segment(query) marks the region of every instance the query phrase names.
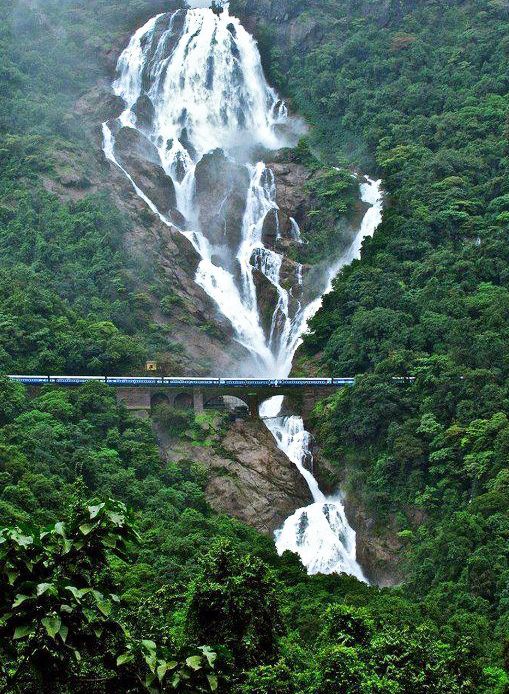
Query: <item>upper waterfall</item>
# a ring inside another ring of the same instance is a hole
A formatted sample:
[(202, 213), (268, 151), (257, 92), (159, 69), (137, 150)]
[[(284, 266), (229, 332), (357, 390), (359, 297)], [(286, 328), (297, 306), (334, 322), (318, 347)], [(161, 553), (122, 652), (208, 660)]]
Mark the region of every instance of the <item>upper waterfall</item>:
[(154, 109), (153, 118), (148, 129), (160, 153), (165, 168), (176, 178), (180, 178), (206, 153), (218, 148), (226, 152), (245, 151), (257, 145), (275, 149), (289, 143), (276, 132), (275, 126), (287, 121), (287, 110), (274, 91), (266, 82), (256, 44), (237, 19), (225, 13), (218, 16), (209, 9), (191, 9), (156, 16), (136, 32), (118, 62), (118, 77), (114, 85), (115, 92), (124, 99), (128, 107), (123, 118), (125, 124), (135, 124), (135, 111), (139, 98), (148, 97)]
[[(176, 226), (191, 242), (201, 257), (195, 280), (213, 300), (232, 326), (236, 340), (246, 348), (252, 357), (238, 367), (245, 375), (271, 372), (275, 376), (287, 376), (306, 314), (303, 303), (281, 279), (282, 257), (264, 246), (262, 230), (269, 211), (278, 211), (274, 174), (257, 158), (261, 152), (294, 145), (304, 128), (299, 120), (289, 117), (286, 106), (265, 79), (256, 42), (227, 10), (218, 15), (208, 8), (182, 10), (154, 17), (136, 32), (119, 58), (113, 91), (125, 101), (125, 109), (118, 119), (104, 124), (106, 155), (128, 175), (136, 190), (163, 220)], [(163, 169), (171, 179), (174, 192), (174, 203), (161, 208), (130, 172), (118, 151), (118, 140), (121, 133), (135, 143), (138, 153)], [(274, 289), (277, 297), (269, 327), (263, 324), (256, 275), (258, 271)], [(302, 267), (296, 266), (295, 285), (302, 285)], [(316, 287), (312, 300), (320, 292)]]

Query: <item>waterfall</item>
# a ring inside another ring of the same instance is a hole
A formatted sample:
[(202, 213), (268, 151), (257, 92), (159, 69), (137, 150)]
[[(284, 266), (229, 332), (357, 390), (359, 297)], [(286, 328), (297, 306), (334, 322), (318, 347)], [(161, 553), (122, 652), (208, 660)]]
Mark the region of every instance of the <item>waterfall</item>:
[[(367, 582), (362, 570), (356, 559), (356, 534), (347, 520), (341, 495), (326, 497), (321, 491), (313, 473), (313, 458), (310, 448), (311, 436), (305, 429), (302, 417), (283, 415), (283, 397), (277, 396), (264, 402), (260, 408), (260, 414), (274, 437), (278, 446), (296, 466), (308, 485), (313, 501), (309, 506), (299, 509), (285, 521), (281, 529), (276, 532), (276, 547), (280, 554), (287, 550), (298, 554), (310, 574), (322, 573), (326, 574), (343, 572), (355, 576), (362, 581)], [(379, 181), (373, 181), (366, 176), (365, 181), (361, 186), (361, 199), (370, 205), (363, 219), (359, 230), (350, 247), (330, 271), (326, 294), (332, 290), (332, 281), (341, 268), (360, 256), (362, 241), (373, 234), (382, 219), (382, 198)], [(305, 331), (307, 323), (320, 307), (322, 297), (307, 307), (299, 337)]]
[[(361, 186), (362, 198), (371, 205), (348, 252), (328, 270), (323, 286), (306, 286), (307, 277), (301, 265), (295, 266), (295, 287), (290, 289), (282, 278), (284, 257), (263, 245), (264, 224), (270, 215), (274, 219), (276, 238), (280, 238), (274, 172), (260, 159), (264, 152), (295, 146), (303, 131), (301, 122), (289, 116), (286, 106), (265, 80), (256, 43), (227, 8), (219, 15), (193, 1), (193, 8), (157, 15), (135, 32), (119, 59), (113, 89), (126, 105), (119, 117), (103, 124), (103, 147), (106, 157), (126, 175), (137, 193), (160, 220), (187, 238), (200, 257), (195, 279), (231, 325), (235, 338), (251, 356), (238, 368), (244, 375), (286, 377), (309, 321), (320, 306), (323, 287), (328, 292), (340, 267), (358, 255), (363, 238), (374, 232), (381, 210), (379, 183), (368, 180)], [(306, 478), (317, 507), (302, 509), (289, 519), (278, 535), (278, 550), (285, 546), (300, 553), (309, 571), (345, 569), (362, 578), (355, 560), (355, 535), (346, 520), (340, 500), (326, 499), (303, 461), (309, 458), (309, 437), (298, 417), (278, 417), (283, 403), (276, 400), (263, 404), (263, 411), (277, 412), (268, 424), (278, 443)], [(151, 192), (146, 175), (137, 175), (129, 156), (122, 153), (121, 138), (135, 148), (145, 169), (170, 182), (174, 194), (167, 204)], [(270, 324), (262, 322), (258, 291), (259, 275), (276, 296)], [(323, 536), (320, 552), (316, 546), (316, 534), (324, 532), (324, 518), (328, 520), (328, 540)], [(291, 218), (291, 236), (302, 243), (297, 221)]]

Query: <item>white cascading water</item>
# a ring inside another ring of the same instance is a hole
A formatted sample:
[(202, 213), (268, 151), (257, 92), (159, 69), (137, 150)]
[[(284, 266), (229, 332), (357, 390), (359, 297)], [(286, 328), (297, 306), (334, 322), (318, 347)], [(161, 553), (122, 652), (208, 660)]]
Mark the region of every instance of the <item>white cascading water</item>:
[[(215, 302), (221, 312), (231, 323), (237, 340), (251, 353), (256, 372), (283, 375), (291, 345), (286, 342), (293, 335), (291, 324), (300, 318), (289, 313), (290, 302), (287, 296), (278, 303), (278, 312), (284, 311), (281, 334), (266, 335), (261, 325), (251, 260), (253, 253), (264, 248), (262, 237), (263, 224), (269, 210), (276, 210), (274, 174), (263, 162), (249, 163), (250, 152), (258, 146), (271, 150), (294, 144), (299, 132), (299, 123), (290, 120), (285, 105), (265, 80), (256, 43), (236, 18), (230, 16), (226, 9), (219, 17), (209, 9), (193, 9), (155, 17), (136, 32), (118, 62), (118, 77), (114, 85), (114, 92), (123, 98), (127, 107), (117, 120), (117, 127), (137, 128), (136, 105), (140, 96), (148, 96), (156, 112), (150, 130), (143, 132), (157, 149), (165, 172), (171, 177), (175, 186), (178, 209), (193, 230), (180, 229), (202, 257), (195, 280)], [(250, 181), (239, 248), (235, 249), (240, 278), (218, 260), (219, 254), (200, 226), (194, 207), (195, 175), (196, 167), (204, 155), (220, 148), (232, 160), (241, 163), (248, 169)], [(110, 123), (103, 125), (105, 155), (127, 174), (136, 190), (153, 209), (155, 204), (140, 190), (115, 156), (115, 135)], [(280, 256), (269, 251), (263, 271), (281, 296), (288, 293), (279, 283)], [(170, 223), (163, 213), (157, 210), (161, 220)]]
[[(311, 451), (311, 435), (306, 431), (302, 417), (282, 415), (284, 397), (276, 396), (263, 403), (259, 412), (274, 437), (278, 446), (296, 466), (305, 479), (313, 499), (313, 504), (298, 510), (286, 520), (282, 528), (276, 532), (276, 546), (280, 555), (287, 550), (298, 554), (310, 574), (348, 573), (367, 583), (363, 572), (356, 558), (356, 534), (347, 519), (341, 494), (326, 497), (321, 491), (313, 473), (313, 457)], [(351, 246), (330, 271), (329, 283), (325, 294), (332, 290), (332, 281), (341, 268), (360, 256), (362, 241), (373, 234), (382, 219), (382, 198), (379, 181), (373, 181), (366, 177), (366, 182), (361, 185), (361, 199), (370, 205), (364, 217), (360, 228)], [(319, 309), (321, 298), (306, 308), (306, 324)]]
[[(293, 291), (281, 285), (282, 256), (263, 245), (263, 226), (268, 214), (277, 212), (275, 174), (261, 161), (251, 159), (255, 149), (274, 150), (294, 145), (302, 131), (300, 124), (289, 117), (285, 105), (265, 80), (256, 43), (236, 18), (229, 15), (227, 8), (220, 16), (205, 7), (156, 16), (137, 31), (119, 59), (113, 91), (125, 101), (125, 109), (117, 120), (103, 124), (104, 154), (129, 178), (136, 192), (160, 219), (187, 237), (201, 258), (194, 281), (213, 299), (222, 315), (230, 321), (237, 341), (246, 348), (253, 358), (244, 375), (286, 377), (290, 372), (294, 355), (310, 320), (322, 304), (320, 294), (331, 290), (333, 280), (340, 268), (358, 256), (363, 238), (372, 234), (381, 218), (380, 183), (368, 179), (361, 187), (362, 199), (371, 205), (349, 250), (330, 268), (321, 288), (306, 303), (302, 298), (305, 279), (302, 266), (296, 265), (296, 283), (300, 298), (293, 297)], [(308, 483), (315, 504), (297, 511), (277, 534), (277, 549), (297, 551), (310, 572), (345, 571), (365, 580), (355, 557), (355, 533), (348, 523), (340, 499), (325, 498), (311, 472), (302, 463), (310, 458), (309, 435), (299, 417), (281, 417), (282, 398), (273, 398), (262, 405), (261, 413), (280, 447), (297, 466)], [(225, 259), (223, 249), (202, 229), (196, 207), (196, 168), (206, 155), (220, 148), (229, 161), (245, 169), (248, 189), (238, 245), (229, 248), (230, 257)], [(137, 130), (156, 147), (163, 169), (174, 183), (177, 209), (184, 221), (177, 226), (136, 182), (115, 153), (116, 135), (123, 126)], [(262, 326), (253, 271), (260, 271), (276, 290), (277, 300), (269, 329)], [(137, 108), (140, 98), (148, 100), (153, 111), (150, 126), (138, 124)], [(297, 222), (292, 218), (292, 236), (302, 243)]]

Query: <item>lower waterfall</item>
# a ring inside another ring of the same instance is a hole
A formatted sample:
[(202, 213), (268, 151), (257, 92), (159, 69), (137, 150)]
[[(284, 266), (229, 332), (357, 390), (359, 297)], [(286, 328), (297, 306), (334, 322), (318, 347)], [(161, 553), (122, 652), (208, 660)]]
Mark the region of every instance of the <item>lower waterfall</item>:
[[(350, 525), (346, 516), (340, 493), (326, 498), (313, 474), (313, 458), (310, 448), (311, 436), (305, 429), (302, 417), (283, 415), (284, 397), (276, 396), (264, 402), (260, 408), (260, 415), (276, 440), (278, 446), (296, 466), (308, 485), (313, 501), (312, 505), (296, 510), (275, 534), (276, 545), (279, 555), (288, 550), (298, 554), (310, 574), (348, 573), (362, 581), (368, 582), (356, 558), (356, 533)], [(379, 181), (373, 181), (366, 176), (366, 182), (361, 185), (361, 199), (370, 205), (362, 221), (359, 231), (350, 247), (332, 270), (329, 285), (326, 293), (332, 289), (332, 281), (339, 271), (359, 256), (363, 240), (373, 234), (382, 219), (382, 198)], [(320, 309), (321, 298), (308, 308), (307, 321)]]
[[(118, 117), (103, 123), (103, 147), (106, 158), (121, 170), (135, 190), (161, 221), (188, 239), (200, 257), (195, 280), (231, 324), (236, 341), (246, 349), (249, 356), (239, 365), (237, 376), (284, 378), (291, 372), (293, 358), (309, 322), (320, 306), (323, 294), (331, 290), (333, 280), (341, 268), (359, 255), (363, 239), (373, 234), (381, 219), (382, 199), (379, 183), (366, 178), (360, 187), (362, 200), (370, 206), (349, 249), (336, 261), (333, 257), (321, 280), (299, 263), (293, 264), (293, 288), (284, 279), (282, 255), (264, 244), (264, 224), (271, 214), (276, 223), (276, 238), (280, 238), (276, 183), (273, 171), (260, 158), (264, 153), (295, 146), (303, 132), (302, 122), (289, 116), (286, 105), (265, 80), (256, 43), (235, 17), (230, 16), (227, 8), (219, 15), (204, 7), (157, 15), (135, 32), (118, 61), (114, 93), (123, 100), (124, 110)], [(300, 417), (281, 417), (282, 399), (274, 398), (262, 405), (263, 415), (277, 442), (306, 479), (315, 503), (291, 516), (277, 534), (277, 549), (297, 551), (311, 573), (345, 571), (365, 580), (355, 557), (355, 532), (349, 527), (340, 498), (326, 499), (304, 461), (310, 459), (309, 436)], [(261, 274), (275, 296), (270, 324), (264, 325), (254, 272)], [(301, 243), (299, 225), (290, 216), (288, 233), (295, 243)], [(167, 192), (164, 200), (154, 187), (154, 180)]]
[(288, 550), (298, 554), (310, 574), (348, 573), (367, 583), (362, 570), (356, 559), (356, 534), (348, 522), (340, 495), (326, 497), (321, 491), (312, 471), (313, 459), (310, 447), (310, 434), (306, 431), (301, 417), (281, 415), (283, 396), (275, 396), (261, 405), (260, 413), (280, 448), (296, 466), (307, 482), (313, 499), (313, 503), (296, 511), (275, 534), (276, 545), (279, 555)]

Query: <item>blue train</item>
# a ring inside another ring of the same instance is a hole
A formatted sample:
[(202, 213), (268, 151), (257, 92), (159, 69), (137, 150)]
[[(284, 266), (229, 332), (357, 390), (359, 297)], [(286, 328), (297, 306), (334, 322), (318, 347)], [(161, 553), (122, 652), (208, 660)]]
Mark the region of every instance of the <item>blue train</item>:
[(22, 375), (8, 375), (10, 380), (29, 385), (39, 385), (50, 384), (66, 386), (79, 385), (91, 382), (98, 382), (105, 383), (113, 387), (153, 387), (164, 386), (176, 388), (202, 387), (237, 387), (241, 388), (252, 387), (256, 388), (271, 387), (313, 387), (354, 386), (355, 378), (297, 378), (275, 379), (237, 378), (188, 378), (166, 377), (134, 377), (112, 376), (66, 376)]

